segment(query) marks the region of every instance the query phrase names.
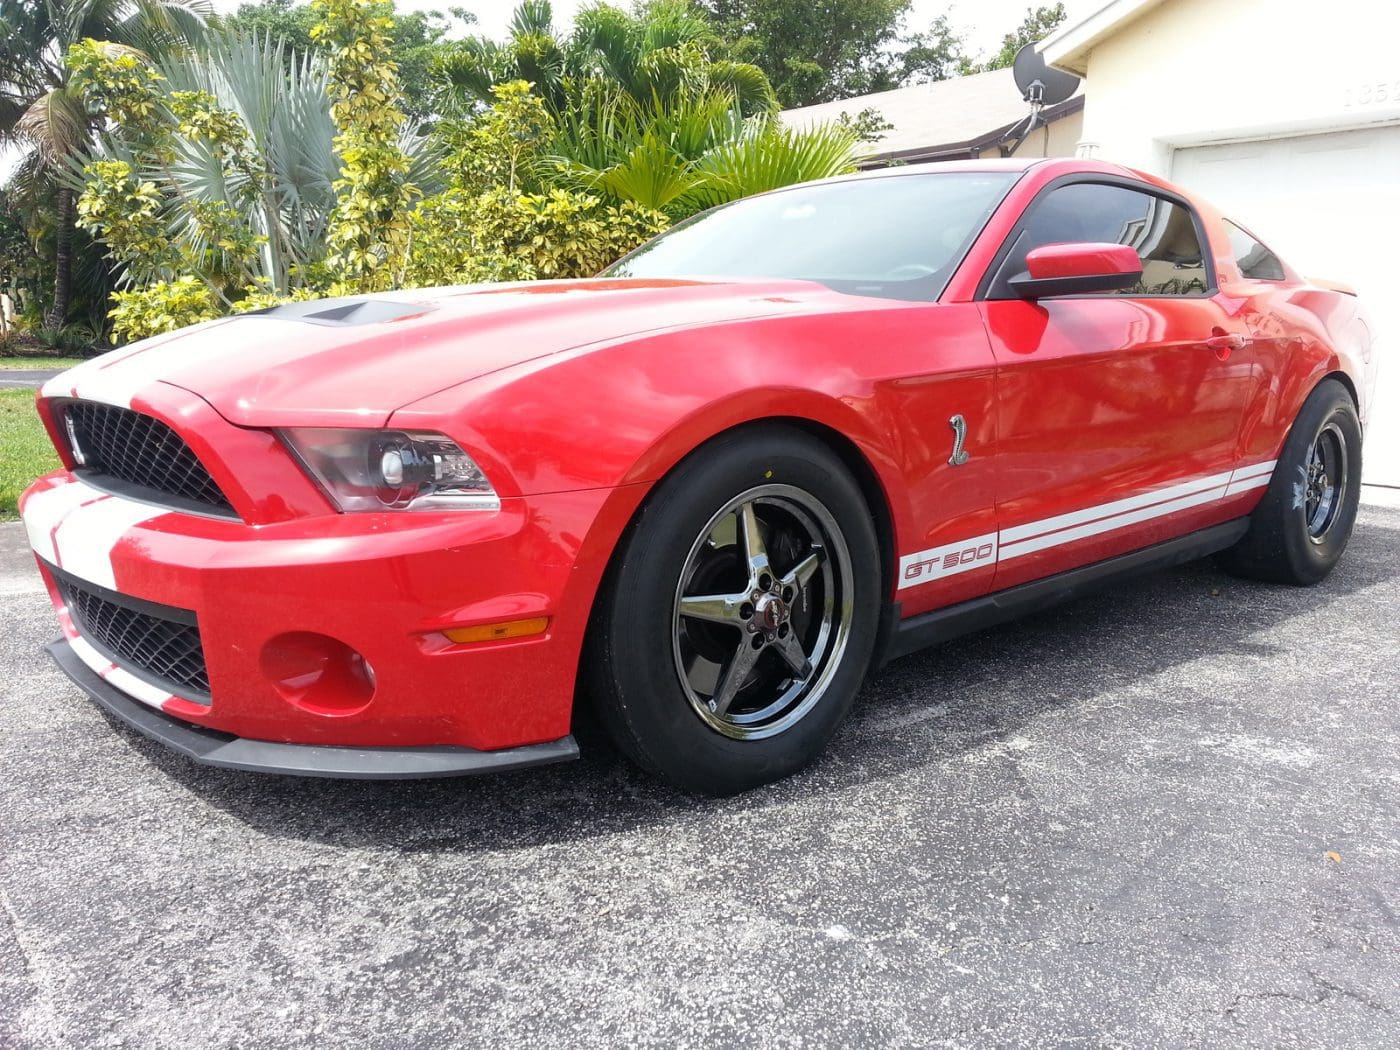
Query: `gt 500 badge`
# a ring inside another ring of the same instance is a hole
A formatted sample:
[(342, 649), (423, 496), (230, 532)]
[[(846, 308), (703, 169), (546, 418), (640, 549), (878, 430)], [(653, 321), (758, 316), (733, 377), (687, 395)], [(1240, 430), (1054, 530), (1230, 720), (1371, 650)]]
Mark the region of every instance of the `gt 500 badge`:
[(993, 533), (905, 556), (900, 561), (898, 587), (904, 587), (923, 583), (995, 564), (998, 544), (997, 534)]

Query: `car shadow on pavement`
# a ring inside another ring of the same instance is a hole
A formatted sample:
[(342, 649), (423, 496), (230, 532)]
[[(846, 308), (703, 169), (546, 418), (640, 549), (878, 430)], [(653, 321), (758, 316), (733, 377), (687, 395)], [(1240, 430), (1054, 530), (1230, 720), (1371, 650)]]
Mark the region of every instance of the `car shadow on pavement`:
[(150, 762), (203, 800), (268, 835), (340, 846), (414, 852), (511, 850), (620, 834), (652, 825), (755, 811), (848, 791), (941, 765), (934, 775), (961, 776), (959, 761), (1015, 746), (1032, 722), (1083, 705), (1097, 705), (1090, 718), (1112, 719), (1121, 703), (1160, 699), (1178, 714), (1217, 703), (1213, 689), (1234, 689), (1236, 695), (1266, 688), (1268, 676), (1293, 658), (1271, 635), (1291, 618), (1336, 606), (1338, 631), (1345, 631), (1347, 602), (1356, 594), (1400, 575), (1400, 514), (1374, 511), (1365, 527), (1358, 528), (1346, 557), (1325, 584), (1309, 589), (1256, 584), (1229, 577), (1208, 561), (1148, 576), (1040, 614), (901, 659), (869, 679), (850, 718), (814, 766), (776, 785), (731, 799), (715, 800), (684, 795), (639, 772), (593, 734), (584, 737), (584, 757), (576, 763), (478, 778), (400, 782), (317, 780), (240, 773), (200, 767), (113, 723)]

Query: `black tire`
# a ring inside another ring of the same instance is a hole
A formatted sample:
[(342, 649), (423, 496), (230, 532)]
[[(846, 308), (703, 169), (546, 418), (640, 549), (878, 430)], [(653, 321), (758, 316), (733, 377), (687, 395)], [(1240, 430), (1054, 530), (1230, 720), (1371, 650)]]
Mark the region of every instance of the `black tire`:
[[(1222, 566), (1234, 574), (1250, 579), (1297, 585), (1313, 585), (1324, 579), (1338, 562), (1353, 531), (1360, 495), (1362, 433), (1355, 404), (1345, 386), (1334, 380), (1325, 380), (1309, 395), (1292, 426), (1263, 499), (1250, 517), (1249, 531), (1238, 544), (1221, 555)], [(1324, 468), (1320, 483), (1312, 472), (1330, 456), (1333, 461), (1330, 480)], [(1330, 500), (1315, 498), (1329, 483), (1332, 491)]]
[[(599, 718), (618, 747), (643, 768), (690, 792), (719, 796), (741, 792), (787, 776), (810, 762), (823, 749), (848, 711), (867, 671), (876, 639), (883, 582), (873, 520), (858, 485), (836, 454), (803, 432), (785, 425), (754, 425), (716, 438), (680, 464), (650, 495), (611, 564), (593, 619), (584, 657), (583, 682)], [(695, 618), (688, 612), (712, 592), (723, 596), (733, 622)], [(745, 526), (758, 535), (752, 546), (772, 561), (755, 562), (746, 555)], [(708, 696), (695, 682), (710, 665), (717, 669)], [(742, 663), (734, 689), (726, 693), (727, 670)], [(730, 602), (759, 593), (759, 604)], [(771, 566), (767, 576), (754, 572), (755, 563)], [(732, 526), (733, 544), (721, 542)]]

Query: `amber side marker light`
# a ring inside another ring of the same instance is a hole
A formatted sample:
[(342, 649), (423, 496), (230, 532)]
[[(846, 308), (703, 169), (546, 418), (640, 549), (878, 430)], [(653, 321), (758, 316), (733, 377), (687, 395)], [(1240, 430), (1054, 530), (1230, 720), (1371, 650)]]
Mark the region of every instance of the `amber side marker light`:
[(507, 622), (456, 628), (445, 628), (440, 632), (454, 643), (471, 643), (502, 640), (543, 634), (549, 625), (549, 617), (537, 617)]

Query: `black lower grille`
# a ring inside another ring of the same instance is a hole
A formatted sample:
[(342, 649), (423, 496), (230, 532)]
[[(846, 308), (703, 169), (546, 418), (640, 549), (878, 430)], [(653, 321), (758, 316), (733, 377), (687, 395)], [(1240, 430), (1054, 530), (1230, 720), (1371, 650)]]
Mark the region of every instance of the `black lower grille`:
[(115, 482), (118, 488), (156, 501), (227, 516), (234, 515), (226, 496), (182, 437), (164, 422), (146, 414), (97, 402), (73, 401), (62, 409), (81, 474), (91, 480)]
[(77, 580), (51, 567), (78, 632), (92, 646), (124, 670), (183, 699), (209, 703), (208, 677), (199, 630), (193, 612), (133, 599)]

